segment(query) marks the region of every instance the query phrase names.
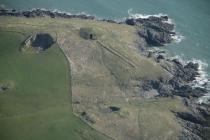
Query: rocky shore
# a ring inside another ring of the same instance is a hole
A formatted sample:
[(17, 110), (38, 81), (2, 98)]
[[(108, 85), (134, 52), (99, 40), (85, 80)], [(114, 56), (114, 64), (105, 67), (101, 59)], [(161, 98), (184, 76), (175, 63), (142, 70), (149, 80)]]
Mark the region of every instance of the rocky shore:
[[(191, 84), (199, 75), (199, 63), (189, 62), (185, 64), (180, 61), (181, 60), (167, 58), (165, 52), (161, 51), (150, 51), (145, 47), (141, 47), (141, 51), (147, 57), (156, 61), (163, 68), (171, 75), (165, 79), (163, 78), (156, 80), (150, 80), (140, 81), (138, 86), (144, 91), (149, 91), (153, 90), (157, 91), (158, 95), (154, 95), (154, 97), (171, 97), (178, 96), (182, 98), (186, 106), (190, 111), (188, 112), (173, 112), (176, 116), (183, 129), (180, 139), (185, 140), (203, 140), (201, 139), (207, 140), (210, 136), (210, 106), (206, 104), (198, 104), (197, 102), (198, 98), (203, 96), (209, 92), (205, 85), (202, 87), (192, 87)], [(175, 34), (174, 29), (174, 25), (167, 22), (169, 17), (165, 16), (158, 17), (152, 16), (148, 18), (140, 18), (136, 19), (132, 18), (128, 18), (123, 22), (117, 22), (113, 20), (101, 19), (97, 19), (96, 17), (83, 14), (77, 15), (73, 15), (65, 13), (39, 9), (35, 9), (30, 11), (20, 11), (5, 9), (0, 9), (0, 16), (11, 16), (32, 18), (37, 17), (41, 17), (48, 16), (52, 18), (56, 18), (60, 17), (65, 18), (75, 18), (93, 20), (99, 20), (119, 24), (126, 24), (132, 26), (136, 26), (138, 31), (138, 35), (145, 40), (148, 46), (162, 46), (173, 41), (173, 37)], [(87, 116), (84, 112), (82, 116)], [(2, 88), (0, 85), (0, 92)]]
[(156, 61), (167, 71), (172, 74), (170, 79), (161, 79), (157, 81), (145, 81), (142, 87), (145, 90), (150, 90), (154, 89), (158, 91), (159, 95), (157, 96), (162, 96), (166, 97), (171, 96), (171, 97), (175, 96), (179, 96), (182, 97), (183, 101), (187, 107), (190, 111), (188, 112), (174, 112), (179, 121), (179, 122), (183, 128), (182, 134), (180, 137), (181, 140), (206, 140), (209, 138), (210, 130), (210, 106), (207, 104), (198, 104), (198, 99), (208, 93), (209, 93), (208, 89), (204, 87), (206, 86), (200, 87), (194, 87), (189, 83), (192, 83), (199, 74), (198, 71), (199, 64), (197, 63), (189, 62), (185, 64), (184, 64), (177, 59), (169, 59), (165, 58), (163, 54), (155, 51), (153, 56)]
[[(143, 90), (157, 90), (159, 95), (157, 96), (162, 96), (166, 97), (171, 96), (178, 96), (182, 97), (183, 101), (190, 111), (191, 112), (174, 112), (183, 128), (182, 134), (179, 139), (188, 140), (197, 140), (208, 139), (210, 135), (210, 106), (207, 104), (198, 104), (198, 99), (208, 93), (210, 91), (205, 87), (207, 83), (204, 84), (200, 87), (193, 87), (191, 83), (200, 75), (199, 70), (199, 64), (192, 62), (183, 63), (178, 59), (171, 59), (166, 57), (166, 53), (163, 51), (152, 51), (145, 50), (147, 57), (152, 58), (158, 63), (167, 71), (171, 74), (170, 79), (160, 79), (157, 81), (144, 81), (142, 85), (141, 85)], [(169, 17), (165, 16), (157, 17), (149, 16), (151, 17), (145, 18), (133, 19), (135, 18), (126, 19), (125, 23), (129, 25), (140, 27), (138, 29), (138, 33), (141, 37), (145, 38), (146, 41), (149, 46), (162, 46), (167, 43), (169, 43), (173, 40), (172, 38), (175, 34), (174, 29), (174, 25), (167, 22)]]
[(126, 24), (139, 27), (138, 29), (138, 33), (141, 37), (145, 38), (146, 41), (148, 45), (155, 46), (162, 46), (167, 43), (169, 43), (173, 40), (172, 37), (173, 36), (175, 35), (174, 29), (174, 25), (170, 23), (168, 23), (168, 17), (166, 16), (157, 17), (153, 16), (151, 16), (147, 18), (137, 18), (139, 19), (130, 18), (126, 19), (125, 22)]

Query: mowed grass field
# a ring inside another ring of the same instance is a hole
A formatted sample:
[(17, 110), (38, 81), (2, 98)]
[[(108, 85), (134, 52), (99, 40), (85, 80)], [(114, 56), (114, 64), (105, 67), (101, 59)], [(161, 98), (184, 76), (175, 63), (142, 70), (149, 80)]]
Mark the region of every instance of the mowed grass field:
[(0, 84), (6, 84), (10, 85), (10, 89), (4, 92), (0, 92), (0, 140), (102, 140), (108, 138), (94, 130), (79, 119), (73, 115), (72, 111), (70, 78), (69, 65), (64, 55), (56, 44), (45, 52), (41, 53), (35, 53), (31, 54), (27, 53), (23, 53), (19, 51), (20, 44), (26, 38), (22, 35), (15, 32), (0, 31)]

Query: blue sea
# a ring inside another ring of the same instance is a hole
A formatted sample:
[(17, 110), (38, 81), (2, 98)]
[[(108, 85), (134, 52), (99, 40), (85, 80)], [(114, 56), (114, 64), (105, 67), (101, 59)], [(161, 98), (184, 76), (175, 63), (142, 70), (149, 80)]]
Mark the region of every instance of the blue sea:
[(164, 49), (168, 50), (171, 56), (179, 57), (185, 60), (192, 60), (200, 63), (201, 78), (196, 79), (202, 83), (205, 77), (210, 76), (210, 67), (207, 65), (210, 65), (210, 0), (0, 0), (0, 6), (7, 8), (14, 8), (20, 10), (28, 10), (34, 8), (42, 8), (63, 11), (74, 14), (84, 12), (88, 14), (96, 16), (100, 18), (106, 18), (118, 20), (122, 19), (129, 16), (134, 16), (166, 14), (170, 17), (172, 22), (176, 25), (176, 29), (175, 29), (178, 34), (176, 41), (172, 43), (165, 46)]

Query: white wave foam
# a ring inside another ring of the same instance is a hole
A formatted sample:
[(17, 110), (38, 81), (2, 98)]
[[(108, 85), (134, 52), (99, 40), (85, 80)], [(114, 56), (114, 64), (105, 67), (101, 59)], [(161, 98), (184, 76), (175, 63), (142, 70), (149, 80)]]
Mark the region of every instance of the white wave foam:
[(129, 9), (128, 12), (129, 17), (132, 18), (136, 19), (139, 18), (145, 19), (151, 17), (152, 16), (159, 17), (164, 16), (168, 16), (166, 14), (158, 13), (160, 14), (150, 15), (143, 14), (135, 13), (134, 15), (133, 10), (134, 9)]
[(172, 57), (168, 56), (170, 60), (176, 59), (180, 61), (179, 62), (183, 65), (186, 65), (187, 63), (187, 62), (184, 58), (184, 54), (180, 54), (182, 55), (176, 55)]
[[(197, 63), (199, 64), (198, 71), (199, 75), (196, 78), (192, 83), (192, 86), (195, 87), (207, 88), (208, 92), (210, 89), (210, 83), (208, 75), (206, 69), (207, 71), (208, 64), (202, 61), (197, 59), (193, 59), (192, 62)], [(207, 94), (199, 98), (197, 102), (199, 104), (210, 104), (210, 93), (207, 93)]]
[(51, 9), (52, 12), (62, 13), (66, 13), (68, 15), (72, 15), (72, 13), (64, 11), (57, 9)]
[(175, 34), (177, 35), (172, 35), (172, 39), (173, 39), (175, 43), (180, 43), (183, 39), (184, 41), (185, 37), (179, 33)]
[[(141, 18), (142, 19), (146, 19), (152, 16), (155, 17), (169, 16), (166, 14), (160, 13), (152, 15), (143, 14), (137, 13), (133, 13), (133, 9), (129, 9), (128, 12), (129, 18), (133, 18), (136, 19)], [(169, 18), (168, 19), (167, 21), (163, 21), (170, 24), (174, 24), (173, 20)]]
[(203, 87), (207, 85), (208, 85), (209, 82), (208, 77), (207, 70), (208, 64), (203, 61), (202, 61), (198, 59), (192, 59), (192, 61), (190, 62), (197, 63), (199, 64), (198, 71), (199, 74), (192, 83), (193, 86), (196, 87)]
[(209, 93), (204, 96), (199, 98), (197, 102), (199, 104), (210, 104), (210, 93)]

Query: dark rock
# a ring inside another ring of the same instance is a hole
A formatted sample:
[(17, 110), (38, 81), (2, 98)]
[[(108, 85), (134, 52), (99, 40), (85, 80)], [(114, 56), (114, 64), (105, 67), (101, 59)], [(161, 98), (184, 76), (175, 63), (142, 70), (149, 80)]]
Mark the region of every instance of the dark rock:
[(178, 90), (182, 84), (182, 82), (181, 78), (177, 77), (172, 77), (174, 78), (170, 79), (168, 83), (175, 89), (173, 90)]
[(149, 45), (156, 46), (162, 46), (167, 43), (170, 43), (172, 40), (171, 35), (162, 31), (158, 31), (154, 29), (150, 29), (146, 28), (148, 29), (140, 29), (138, 33), (141, 37), (145, 38), (145, 39)]
[(210, 105), (203, 105), (196, 108), (198, 109), (200, 114), (202, 114), (202, 116), (208, 120), (210, 120)]
[(184, 67), (186, 68), (195, 69), (193, 70), (198, 70), (199, 66), (199, 64), (197, 63), (190, 62)]
[(36, 16), (35, 13), (29, 11), (26, 11), (22, 12), (22, 15), (28, 18), (35, 17)]
[(162, 55), (158, 55), (157, 58), (157, 60), (164, 59), (166, 58)]
[(142, 86), (142, 89), (146, 91), (151, 91), (149, 90), (155, 89), (159, 94), (159, 96), (165, 96), (163, 97), (173, 96), (173, 87), (170, 85), (166, 83), (160, 82), (162, 81), (156, 81), (152, 80), (150, 81), (145, 81)]
[(182, 133), (181, 138), (184, 140), (185, 140), (184, 136), (187, 136), (187, 140), (188, 138), (189, 140), (193, 139), (198, 140), (196, 139), (204, 140), (208, 140), (210, 135), (210, 106), (208, 105), (200, 105), (196, 103), (196, 100), (188, 99), (184, 98), (186, 99), (184, 99), (187, 105), (189, 112), (181, 112), (175, 113), (182, 127)]
[(176, 91), (180, 93), (187, 94), (191, 93), (193, 90), (193, 88), (189, 85), (183, 85), (178, 87), (177, 86)]
[(198, 70), (199, 64), (190, 62), (188, 64), (184, 66), (183, 73), (183, 79), (186, 81), (191, 81), (195, 80), (196, 76), (198, 76), (199, 75)]
[(172, 73), (175, 77), (179, 78), (185, 82), (191, 82), (196, 79), (197, 76), (199, 75), (198, 70), (198, 65), (199, 64), (190, 62), (185, 65), (181, 63), (178, 59), (174, 59), (172, 60), (168, 60), (170, 63), (170, 61), (174, 64), (171, 67), (171, 69), (174, 71), (171, 71)]
[(136, 24), (136, 20), (132, 18), (129, 18), (125, 20), (125, 23), (128, 25), (134, 26)]
[(143, 18), (133, 19), (135, 18), (129, 18), (125, 20), (125, 24), (132, 25), (130, 26), (135, 26), (139, 27), (139, 29), (138, 33), (141, 37), (145, 38), (145, 39), (149, 45), (156, 46), (162, 46), (167, 43), (170, 43), (172, 40), (172, 35), (175, 35), (174, 31), (173, 33), (174, 25), (172, 24), (170, 24), (165, 21), (168, 21), (168, 17), (167, 16), (157, 17), (152, 16), (150, 17), (145, 19)]
[(197, 87), (193, 89), (192, 92), (191, 96), (199, 98), (199, 97), (203, 96), (207, 93), (208, 93), (207, 89), (199, 87)]
[(173, 62), (177, 65), (180, 66), (181, 65), (182, 67), (181, 61), (180, 63), (179, 59), (173, 59), (172, 62)]
[(187, 112), (178, 112), (177, 115), (178, 117), (186, 121), (188, 121), (196, 124), (205, 125), (205, 122), (199, 117)]
[(173, 96), (173, 90), (172, 86), (165, 84), (161, 84), (159, 88), (157, 89), (159, 93), (160, 96), (169, 97), (169, 96)]

